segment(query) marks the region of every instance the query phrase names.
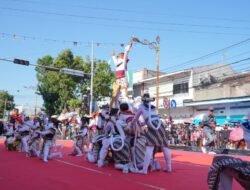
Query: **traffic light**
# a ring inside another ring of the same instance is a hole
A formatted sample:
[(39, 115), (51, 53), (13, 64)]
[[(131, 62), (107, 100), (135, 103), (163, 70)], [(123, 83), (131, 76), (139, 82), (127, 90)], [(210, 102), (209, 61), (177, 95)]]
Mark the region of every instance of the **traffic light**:
[(29, 65), (29, 61), (25, 60), (18, 59), (14, 59), (14, 63), (17, 64), (24, 65), (28, 66)]

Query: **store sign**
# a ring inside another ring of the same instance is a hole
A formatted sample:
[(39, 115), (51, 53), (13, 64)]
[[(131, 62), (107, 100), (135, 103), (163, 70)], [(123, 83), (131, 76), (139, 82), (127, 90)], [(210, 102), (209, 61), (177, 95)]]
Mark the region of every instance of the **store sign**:
[(176, 108), (177, 106), (177, 102), (173, 99), (172, 99), (170, 104), (171, 108)]

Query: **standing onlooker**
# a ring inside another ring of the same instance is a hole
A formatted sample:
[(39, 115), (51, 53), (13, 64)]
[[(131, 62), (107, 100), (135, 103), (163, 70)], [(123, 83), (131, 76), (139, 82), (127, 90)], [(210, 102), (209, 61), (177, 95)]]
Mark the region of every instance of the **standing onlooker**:
[[(203, 128), (203, 129), (205, 136), (206, 141), (205, 142), (201, 148), (202, 152), (205, 153), (209, 152), (214, 145), (214, 129), (216, 126), (214, 115), (214, 109), (210, 107), (207, 115), (204, 115), (201, 125)], [(211, 152), (209, 153), (213, 153), (215, 152)]]

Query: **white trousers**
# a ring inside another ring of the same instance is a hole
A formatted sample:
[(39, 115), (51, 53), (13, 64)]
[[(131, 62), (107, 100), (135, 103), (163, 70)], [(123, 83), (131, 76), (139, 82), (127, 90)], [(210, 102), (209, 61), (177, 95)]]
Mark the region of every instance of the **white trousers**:
[(45, 143), (44, 145), (43, 156), (43, 160), (44, 162), (48, 162), (48, 159), (51, 159), (55, 157), (62, 157), (62, 153), (60, 152), (50, 152), (54, 145), (53, 141), (51, 140), (47, 140), (43, 143)]
[[(138, 173), (147, 174), (149, 165), (150, 165), (150, 163), (153, 158), (153, 153), (154, 147), (152, 146), (147, 146), (146, 149), (143, 165), (143, 169)], [(166, 168), (165, 171), (167, 172), (171, 172), (172, 170), (171, 154), (169, 149), (166, 147), (162, 147), (162, 152), (163, 152), (166, 164)]]
[(29, 138), (29, 137), (27, 134), (25, 137), (24, 135), (21, 139), (22, 146), (22, 150), (27, 153), (29, 152), (29, 147), (27, 142)]
[(106, 157), (108, 153), (108, 150), (110, 146), (111, 140), (110, 138), (104, 138), (102, 141), (102, 146), (100, 151), (99, 154), (98, 166), (100, 167), (104, 165), (104, 162)]

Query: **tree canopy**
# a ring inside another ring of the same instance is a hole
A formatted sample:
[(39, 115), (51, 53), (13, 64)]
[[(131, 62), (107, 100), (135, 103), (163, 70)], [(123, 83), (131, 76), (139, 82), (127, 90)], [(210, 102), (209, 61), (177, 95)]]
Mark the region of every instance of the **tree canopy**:
[(2, 118), (5, 111), (9, 111), (13, 109), (15, 105), (14, 104), (14, 99), (13, 95), (10, 94), (6, 91), (0, 91), (0, 114)]
[[(78, 76), (67, 75), (60, 72), (46, 70), (40, 67), (36, 67), (38, 83), (38, 89), (43, 99), (44, 103), (44, 107), (47, 114), (51, 115), (60, 113), (64, 108), (69, 107), (74, 107), (79, 106), (79, 101), (82, 102), (82, 95), (88, 95), (90, 87), (90, 80), (86, 78), (76, 77)], [(48, 55), (38, 59), (37, 64), (45, 66), (51, 66), (59, 68), (67, 68), (76, 70), (80, 70), (86, 73), (90, 73), (91, 69), (91, 63), (89, 59), (84, 59), (79, 56), (74, 56), (71, 50), (65, 50), (56, 57), (54, 59), (52, 56)], [(102, 60), (94, 60), (94, 88), (93, 95), (95, 100), (100, 100), (101, 97), (105, 97), (110, 96), (111, 92), (110, 88), (111, 84), (114, 79), (114, 74), (111, 70), (110, 65), (106, 61)]]

